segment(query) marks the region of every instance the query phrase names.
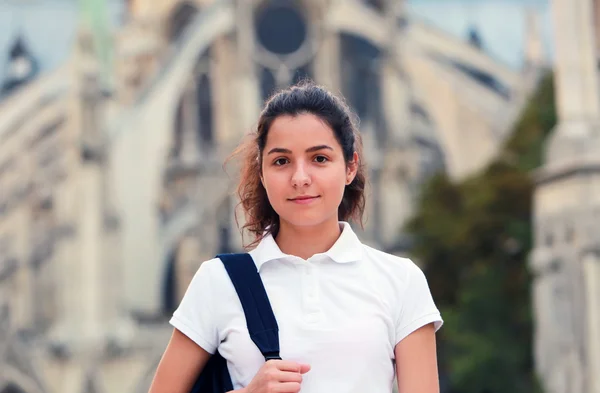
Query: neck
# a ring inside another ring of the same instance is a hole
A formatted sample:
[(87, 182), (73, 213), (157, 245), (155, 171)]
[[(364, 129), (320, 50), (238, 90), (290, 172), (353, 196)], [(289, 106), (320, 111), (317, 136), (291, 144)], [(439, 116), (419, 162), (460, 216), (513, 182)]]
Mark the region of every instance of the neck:
[(306, 260), (316, 254), (326, 252), (332, 247), (339, 237), (341, 233), (341, 229), (337, 218), (334, 220), (329, 220), (317, 226), (303, 227), (294, 226), (282, 221), (280, 223), (280, 228), (275, 240), (282, 252), (289, 255), (294, 255)]

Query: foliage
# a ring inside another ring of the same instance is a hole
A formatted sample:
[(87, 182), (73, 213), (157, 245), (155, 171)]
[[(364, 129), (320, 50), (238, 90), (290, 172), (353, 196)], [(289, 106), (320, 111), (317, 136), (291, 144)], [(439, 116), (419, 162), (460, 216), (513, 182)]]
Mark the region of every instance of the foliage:
[(543, 142), (556, 123), (552, 76), (548, 75), (541, 82), (496, 160), (480, 173), (454, 185), (444, 174), (435, 175), (423, 188), (416, 214), (406, 227), (416, 242), (412, 254), (421, 264), (427, 276), (435, 299), (443, 314), (445, 325), (439, 334), (440, 368), (449, 377), (450, 392), (473, 393), (529, 393), (537, 391), (532, 362), (532, 329), (530, 291), (530, 278), (527, 267), (527, 258), (532, 246), (531, 205), (533, 188), (530, 171), (541, 165)]

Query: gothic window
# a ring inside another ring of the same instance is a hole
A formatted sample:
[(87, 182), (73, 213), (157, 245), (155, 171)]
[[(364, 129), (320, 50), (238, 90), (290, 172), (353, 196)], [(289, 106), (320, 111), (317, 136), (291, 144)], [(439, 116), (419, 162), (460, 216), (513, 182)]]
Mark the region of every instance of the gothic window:
[(233, 251), (230, 244), (231, 233), (230, 226), (231, 225), (223, 224), (219, 227), (219, 253), (229, 253), (233, 252)]
[(171, 158), (179, 157), (182, 152), (184, 141), (189, 135), (184, 133), (188, 131), (193, 131), (197, 136), (196, 141), (199, 148), (210, 149), (214, 141), (213, 128), (214, 127), (213, 120), (212, 91), (210, 76), (210, 49), (200, 54), (193, 79), (192, 85), (184, 90), (176, 111), (175, 118), (173, 141), (171, 152)]
[(179, 156), (181, 151), (183, 140), (183, 123), (184, 101), (183, 96), (180, 100), (176, 110), (175, 121), (174, 129), (173, 142), (171, 150), (171, 159)]
[(218, 253), (229, 253), (233, 251), (231, 244), (231, 215), (232, 217), (231, 200), (228, 198), (226, 198), (219, 207), (217, 214), (218, 226), (219, 230), (218, 237), (219, 241), (218, 248)]
[(213, 140), (213, 128), (212, 95), (210, 79), (208, 74), (204, 73), (199, 78), (197, 84), (198, 123), (199, 143), (204, 148), (212, 146)]
[(178, 5), (173, 12), (170, 21), (168, 32), (168, 37), (171, 42), (175, 42), (180, 38), (182, 34), (197, 14), (198, 10), (195, 6), (187, 2), (185, 2)]
[(262, 67), (260, 73), (260, 81), (262, 96), (263, 100), (267, 100), (275, 91), (277, 86), (276, 85), (276, 81), (272, 71), (266, 68)]
[(381, 96), (380, 68), (382, 55), (380, 49), (361, 37), (343, 33), (340, 38), (342, 63), (341, 76), (344, 95), (363, 123), (368, 121), (374, 125), (380, 141), (383, 140), (384, 132)]
[(162, 302), (163, 304), (163, 311), (166, 315), (170, 315), (177, 307), (177, 287), (176, 272), (177, 252), (177, 248), (171, 251), (168, 257), (166, 268), (163, 290)]
[(256, 34), (258, 41), (263, 47), (269, 51), (279, 55), (287, 55), (293, 53), (299, 49), (306, 39), (308, 30), (304, 16), (294, 1), (290, 0), (269, 1), (257, 10), (255, 17)]

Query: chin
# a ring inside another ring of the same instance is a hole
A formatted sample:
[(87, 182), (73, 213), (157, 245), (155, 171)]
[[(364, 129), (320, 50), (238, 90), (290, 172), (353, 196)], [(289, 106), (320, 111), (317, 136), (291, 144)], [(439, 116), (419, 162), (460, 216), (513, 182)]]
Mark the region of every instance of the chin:
[(287, 217), (280, 215), (280, 219), (286, 222), (286, 224), (296, 227), (313, 227), (318, 226), (331, 219), (331, 215), (317, 214), (295, 214), (291, 214), (291, 215)]

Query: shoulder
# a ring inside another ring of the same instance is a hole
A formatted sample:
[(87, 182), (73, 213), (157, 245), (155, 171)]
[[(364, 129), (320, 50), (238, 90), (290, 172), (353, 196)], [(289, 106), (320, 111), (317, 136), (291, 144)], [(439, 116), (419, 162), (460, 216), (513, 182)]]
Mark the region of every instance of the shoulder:
[(192, 279), (188, 289), (197, 292), (205, 292), (209, 291), (213, 293), (218, 292), (214, 295), (217, 296), (222, 295), (222, 290), (227, 290), (229, 286), (231, 286), (227, 273), (220, 259), (215, 257), (211, 259), (201, 262)]
[(220, 259), (215, 257), (211, 259), (201, 262), (195, 274), (195, 278), (197, 277), (202, 279), (207, 278), (215, 278), (221, 274), (224, 270), (222, 266)]
[(405, 285), (414, 278), (418, 279), (424, 276), (422, 269), (412, 260), (410, 258), (396, 255), (385, 252), (366, 245), (364, 245), (363, 257), (369, 266), (370, 266), (389, 277), (390, 279)]

